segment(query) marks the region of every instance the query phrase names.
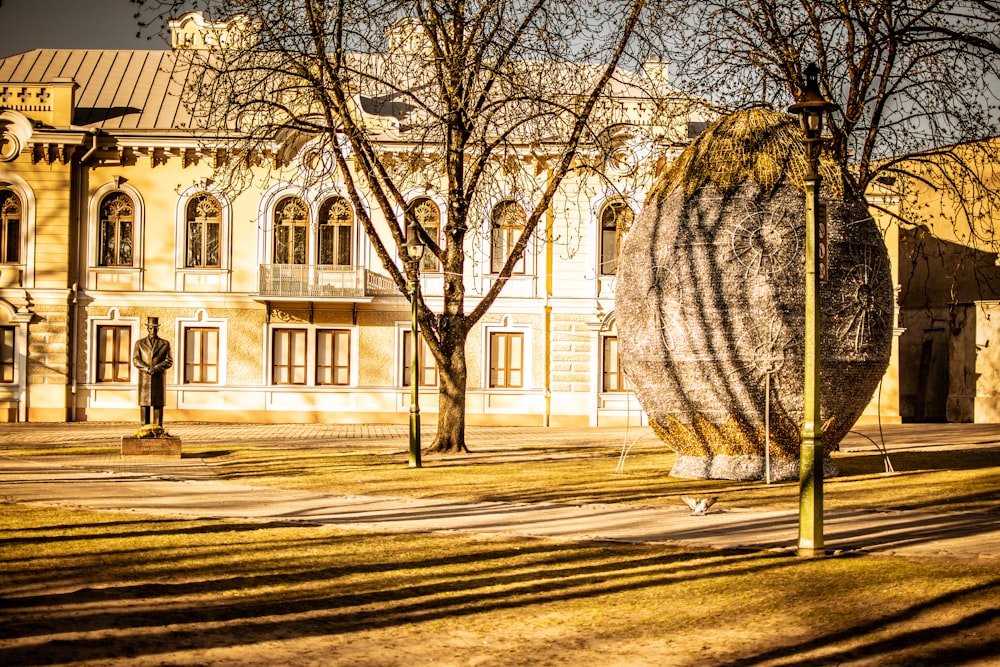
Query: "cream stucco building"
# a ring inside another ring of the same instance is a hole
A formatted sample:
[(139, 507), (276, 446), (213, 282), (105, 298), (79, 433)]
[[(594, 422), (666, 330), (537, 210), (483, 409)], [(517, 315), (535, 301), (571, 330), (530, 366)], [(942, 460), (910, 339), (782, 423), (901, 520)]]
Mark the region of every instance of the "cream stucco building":
[[(168, 373), (167, 421), (403, 422), (409, 410), (409, 303), (383, 271), (336, 177), (323, 178), (327, 157), (307, 140), (292, 154), (261, 155), (276, 168), (266, 185), (229, 195), (212, 181), (216, 162), (227, 158), (225, 145), (208, 146), (194, 135), (180, 93), (187, 80), (179, 50), (231, 40), (228, 24), (210, 24), (191, 14), (174, 23), (174, 49), (158, 51), (37, 50), (0, 59), (0, 199), (3, 227), (0, 272), (0, 419), (22, 421), (137, 420), (132, 349), (148, 316), (159, 317), (162, 335), (173, 345), (174, 366)], [(517, 273), (468, 339), (469, 384), (467, 411), (469, 424), (607, 425), (645, 419), (620, 374), (615, 324), (615, 263), (618, 244), (652, 184), (655, 169), (675, 158), (707, 118), (689, 111), (654, 123), (645, 116), (652, 103), (628, 77), (665, 78), (665, 65), (655, 62), (617, 82), (614, 96), (634, 130), (620, 137), (607, 170), (613, 182), (580, 176), (567, 179)], [(505, 241), (490, 229), (522, 203), (499, 199), (478, 233), (469, 234), (465, 280), (472, 299), (496, 278), (492, 244)], [(900, 349), (894, 341), (892, 364), (864, 419), (900, 420)], [(406, 193), (432, 227), (444, 210), (440, 193), (431, 185)], [(420, 369), (423, 413), (433, 421), (437, 372), (430, 362)], [(433, 262), (424, 267), (421, 285), (432, 309), (443, 285)], [(894, 277), (898, 279), (898, 233), (887, 230)]]

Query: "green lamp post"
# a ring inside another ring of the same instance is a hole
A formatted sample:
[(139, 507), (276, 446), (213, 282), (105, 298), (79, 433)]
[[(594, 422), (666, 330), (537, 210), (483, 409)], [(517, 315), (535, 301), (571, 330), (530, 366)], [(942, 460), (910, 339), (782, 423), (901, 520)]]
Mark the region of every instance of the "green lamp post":
[(823, 461), (820, 378), (820, 317), (819, 288), (821, 281), (825, 281), (826, 249), (825, 216), (820, 212), (819, 197), (821, 178), (818, 172), (819, 155), (823, 140), (822, 133), (825, 114), (835, 109), (836, 105), (823, 97), (818, 85), (818, 69), (813, 62), (805, 70), (806, 84), (798, 101), (789, 107), (789, 111), (798, 115), (803, 133), (808, 171), (805, 175), (806, 256), (805, 261), (805, 321), (804, 399), (800, 454), (799, 529), (798, 553), (806, 557), (825, 554), (823, 522)]
[(411, 345), (410, 378), (411, 393), (409, 431), (409, 468), (421, 468), (421, 462), (419, 391), (420, 349), (418, 315), (419, 287), (419, 275), (420, 263), (425, 250), (424, 244), (420, 243), (419, 236), (411, 226), (406, 245), (407, 256), (413, 264), (413, 271), (410, 296), (411, 306)]

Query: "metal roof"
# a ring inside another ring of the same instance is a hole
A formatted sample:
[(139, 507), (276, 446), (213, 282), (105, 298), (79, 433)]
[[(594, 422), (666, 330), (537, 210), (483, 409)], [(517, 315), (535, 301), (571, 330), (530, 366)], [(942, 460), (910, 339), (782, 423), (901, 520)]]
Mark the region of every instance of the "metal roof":
[(0, 59), (0, 82), (48, 83), (58, 78), (70, 77), (80, 86), (76, 92), (73, 125), (106, 130), (145, 130), (168, 131), (186, 127), (190, 118), (180, 99), (189, 69), (179, 65), (175, 52), (163, 50), (68, 50), (37, 49)]
[[(45, 84), (60, 78), (72, 78), (78, 86), (72, 123), (76, 127), (101, 130), (112, 133), (131, 132), (165, 134), (189, 134), (196, 125), (182, 99), (184, 88), (197, 89), (190, 60), (182, 52), (167, 50), (69, 50), (37, 49), (0, 59), (0, 83)], [(628, 72), (617, 70), (607, 89), (613, 99), (651, 100), (649, 72)], [(572, 87), (574, 81), (588, 83), (600, 74), (600, 65), (570, 65), (563, 63), (566, 84)], [(385, 64), (392, 57), (353, 54), (356, 60), (352, 65), (360, 71), (369, 71)], [(379, 107), (376, 98), (364, 98), (361, 103), (364, 109), (379, 116), (396, 117), (399, 110)], [(668, 84), (659, 94), (681, 99), (687, 97)], [(365, 91), (371, 96), (378, 91)], [(377, 108), (367, 109), (372, 103)], [(552, 68), (551, 63), (541, 67)]]

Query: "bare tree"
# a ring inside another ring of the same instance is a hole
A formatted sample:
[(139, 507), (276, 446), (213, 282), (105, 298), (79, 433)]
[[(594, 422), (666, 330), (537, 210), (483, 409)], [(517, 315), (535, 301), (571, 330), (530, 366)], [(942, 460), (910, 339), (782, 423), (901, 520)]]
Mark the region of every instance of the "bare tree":
[(996, 177), (1000, 156), (1000, 4), (995, 0), (706, 0), (691, 5), (684, 21), (663, 24), (672, 46), (666, 53), (678, 66), (677, 86), (736, 108), (757, 104), (785, 110), (803, 87), (805, 66), (816, 62), (823, 93), (840, 107), (829, 122), (833, 156), (855, 175), (860, 190), (869, 195), (869, 206), (898, 223), (899, 325), (908, 333), (900, 339), (900, 412), (905, 419), (944, 418), (948, 410), (949, 347), (961, 304), (1000, 297), (1000, 270), (996, 263), (1000, 242), (993, 222), (1000, 218), (1000, 185)]
[[(215, 19), (241, 16), (241, 28), (213, 49), (189, 52), (193, 71), (185, 84), (202, 138), (230, 151), (218, 170), (231, 188), (243, 187), (269, 163), (278, 168), (307, 141), (320, 142), (347, 188), (359, 218), (384, 269), (403, 293), (409, 295), (419, 267), (407, 258), (406, 244), (418, 239), (428, 249), (424, 262), (437, 266), (443, 277), (443, 298), (435, 313), (417, 289), (419, 322), (440, 371), (438, 432), (432, 450), (465, 452), (466, 340), (470, 329), (491, 307), (522, 257), (562, 182), (573, 170), (596, 165), (585, 157), (598, 149), (612, 118), (604, 112), (611, 85), (629, 78), (649, 53), (649, 20), (658, 16), (644, 0), (271, 0), (219, 0), (202, 6)], [(504, 193), (527, 203), (517, 236), (505, 247), (497, 277), (477, 302), (466, 289), (467, 236), (480, 232), (485, 211)], [(447, 202), (440, 231), (427, 227), (406, 196), (419, 188), (438, 189)], [(197, 7), (184, 0), (135, 0), (146, 24)]]
[[(996, 162), (998, 144), (982, 141), (1000, 135), (1000, 31), (1000, 3), (992, 0), (709, 0), (690, 5), (686, 22), (663, 26), (672, 32), (670, 57), (679, 65), (678, 86), (739, 108), (755, 102), (783, 110), (803, 88), (805, 66), (812, 61), (818, 65), (823, 93), (840, 107), (830, 123), (833, 155), (852, 170), (863, 190), (877, 181), (912, 189), (916, 183), (961, 194), (967, 205), (970, 194), (976, 196), (975, 213), (968, 221), (974, 226), (986, 224), (1000, 204), (997, 188), (988, 184), (988, 167)], [(902, 221), (924, 224), (919, 209), (903, 207)], [(992, 232), (973, 235), (996, 247)]]

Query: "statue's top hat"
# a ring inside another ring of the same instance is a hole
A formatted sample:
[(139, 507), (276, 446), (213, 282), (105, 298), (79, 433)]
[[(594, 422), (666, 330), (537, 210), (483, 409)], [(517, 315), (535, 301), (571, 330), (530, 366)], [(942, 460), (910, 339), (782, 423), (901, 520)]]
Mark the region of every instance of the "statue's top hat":
[(147, 327), (159, 327), (158, 317), (147, 317), (146, 324)]

